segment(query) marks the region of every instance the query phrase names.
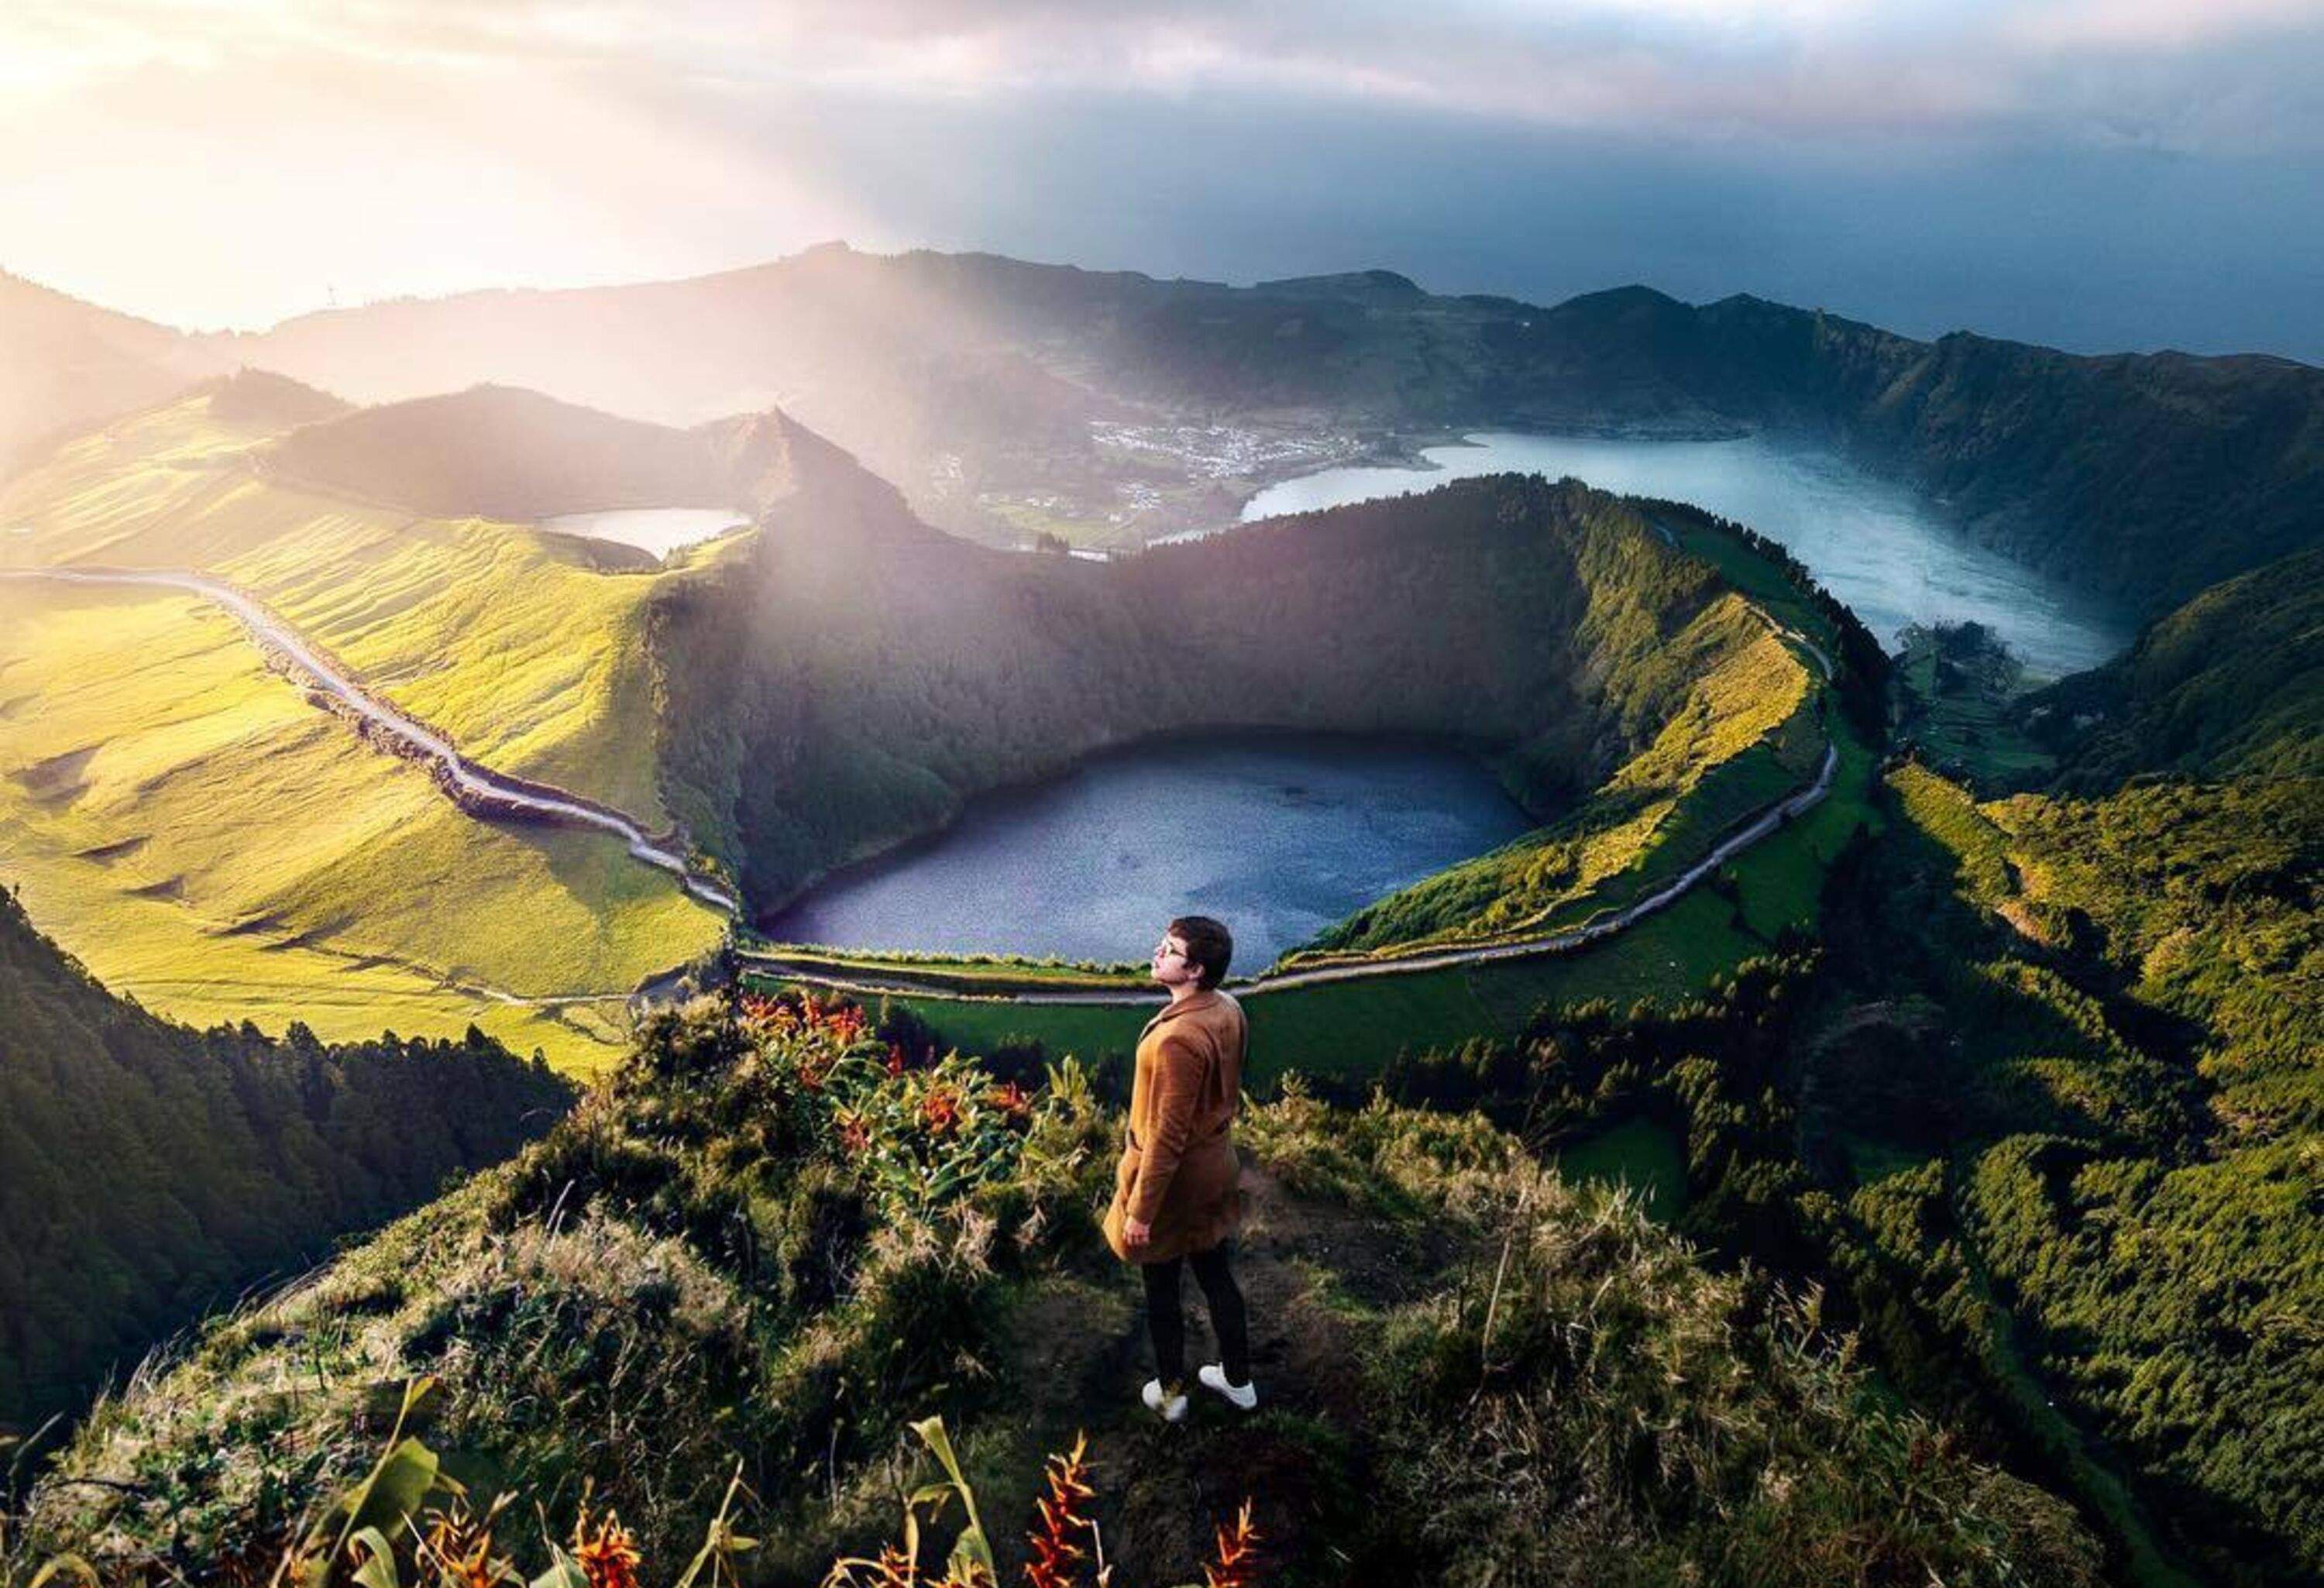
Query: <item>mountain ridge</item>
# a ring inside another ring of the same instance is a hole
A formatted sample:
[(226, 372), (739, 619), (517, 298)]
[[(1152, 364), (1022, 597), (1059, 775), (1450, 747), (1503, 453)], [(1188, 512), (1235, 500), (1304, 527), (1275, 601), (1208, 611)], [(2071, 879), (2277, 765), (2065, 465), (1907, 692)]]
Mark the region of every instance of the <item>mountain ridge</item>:
[(1047, 492), (1057, 523), (1098, 529), (1128, 491), (1154, 490), (1176, 523), (1227, 522), (1250, 488), (1345, 448), (1215, 472), (1112, 445), (1092, 426), (1204, 424), (1410, 436), (1466, 427), (1623, 427), (1677, 436), (1777, 430), (1837, 448), (1923, 491), (1978, 541), (2153, 617), (2219, 580), (2301, 549), (2324, 530), (2324, 370), (2272, 354), (2071, 353), (1959, 330), (1922, 341), (1847, 318), (1739, 293), (1696, 306), (1635, 283), (1540, 306), (1491, 295), (1435, 296), (1380, 268), (1236, 286), (930, 250), (883, 255), (825, 245), (784, 258), (683, 280), (560, 289), (508, 289), (313, 312), (262, 331), (179, 338), (177, 356), (262, 365), (371, 402), (431, 395), (485, 382), (519, 384), (617, 414), (681, 426), (778, 405), (898, 483), (923, 518), (988, 540), (1029, 537)]

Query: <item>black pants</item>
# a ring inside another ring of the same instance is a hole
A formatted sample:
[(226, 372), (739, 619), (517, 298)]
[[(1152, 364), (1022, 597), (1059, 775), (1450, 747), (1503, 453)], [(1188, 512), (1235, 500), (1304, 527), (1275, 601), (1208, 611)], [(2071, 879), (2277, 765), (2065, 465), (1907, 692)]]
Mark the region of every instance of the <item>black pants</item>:
[(1180, 1302), (1182, 1268), (1190, 1264), (1205, 1297), (1228, 1382), (1239, 1386), (1250, 1382), (1245, 1303), (1230, 1269), (1232, 1240), (1224, 1240), (1204, 1252), (1142, 1265), (1149, 1330), (1155, 1350), (1158, 1380), (1167, 1386), (1185, 1382), (1185, 1325)]

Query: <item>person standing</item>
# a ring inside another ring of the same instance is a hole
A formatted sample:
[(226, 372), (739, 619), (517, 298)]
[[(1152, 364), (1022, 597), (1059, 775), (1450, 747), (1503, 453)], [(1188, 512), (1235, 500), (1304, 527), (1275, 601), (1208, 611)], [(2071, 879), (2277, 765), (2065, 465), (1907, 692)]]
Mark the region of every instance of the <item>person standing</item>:
[(1173, 919), (1153, 954), (1151, 977), (1168, 990), (1171, 1001), (1143, 1029), (1139, 1042), (1126, 1138), (1103, 1233), (1118, 1258), (1140, 1267), (1157, 1375), (1143, 1388), (1144, 1403), (1171, 1423), (1185, 1416), (1182, 1270), (1190, 1265), (1204, 1294), (1220, 1349), (1220, 1361), (1200, 1369), (1198, 1380), (1240, 1411), (1255, 1408), (1258, 1395), (1250, 1379), (1245, 1303), (1231, 1272), (1232, 1237), (1240, 1217), (1240, 1164), (1231, 1138), (1247, 1042), (1247, 1021), (1238, 1002), (1220, 989), (1233, 951), (1229, 928), (1208, 917)]

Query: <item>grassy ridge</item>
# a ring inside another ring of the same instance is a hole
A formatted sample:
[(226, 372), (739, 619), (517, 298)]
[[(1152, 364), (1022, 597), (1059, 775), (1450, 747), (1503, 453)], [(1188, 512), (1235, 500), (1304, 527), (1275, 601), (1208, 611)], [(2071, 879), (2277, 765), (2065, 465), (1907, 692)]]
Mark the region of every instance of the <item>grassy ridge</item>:
[(909, 1417), (942, 1411), (1007, 1577), (1022, 1563), (1012, 1516), (1032, 1493), (1044, 1454), (1089, 1432), (1096, 1516), (1111, 1558), (1168, 1583), (1197, 1574), (1213, 1518), (1248, 1496), (1268, 1543), (1268, 1583), (1483, 1581), (1547, 1585), (1580, 1557), (1620, 1562), (1617, 1583), (2024, 1581), (2071, 1588), (2097, 1581), (2095, 1546), (2053, 1498), (1962, 1456), (1940, 1428), (1885, 1409), (1809, 1312), (1752, 1279), (1713, 1273), (1625, 1199), (1568, 1186), (1484, 1120), (1383, 1107), (1344, 1113), (1295, 1095), (1245, 1118), (1254, 1211), (1240, 1259), (1270, 1399), (1257, 1417), (1224, 1425), (1205, 1415), (1159, 1442), (1122, 1366), (1139, 1327), (1130, 1275), (1099, 1247), (1093, 1218), (1119, 1126), (1071, 1070), (1028, 1094), (997, 1087), (972, 1063), (890, 1073), (880, 1036), (844, 1010), (796, 1003), (695, 1010), (656, 1021), (636, 1057), (542, 1142), (345, 1258), (314, 1285), (213, 1329), (180, 1367), (100, 1410), (30, 1502), (18, 1558), (71, 1547), (115, 1575), (217, 1577), (225, 1563), (278, 1560), (374, 1460), (404, 1375), (429, 1373), (440, 1387), (416, 1431), (479, 1507), (512, 1496), (497, 1549), (521, 1559), (531, 1530), (561, 1537), (576, 1506), (616, 1507), (652, 1582), (672, 1582), (740, 1474), (752, 1578), (800, 1583), (891, 1537), (895, 1491), (916, 1478)]
[(1741, 599), (1730, 595), (1710, 605), (1668, 642), (1658, 664), (1680, 669), (1692, 680), (1659, 733), (1575, 811), (1483, 857), (1460, 864), (1366, 908), (1314, 940), (1318, 956), (1451, 944), (1547, 929), (1596, 904), (1634, 898), (1692, 862), (1729, 826), (1810, 780), (1822, 752), (1809, 669)]
[(537, 1008), (499, 998), (625, 992), (641, 979), (717, 940), (719, 922), (605, 837), (570, 830), (479, 823), (456, 808), (419, 769), (373, 749), (263, 666), (237, 623), (207, 604), (174, 596), (12, 584), (0, 589), (0, 680), (9, 708), (0, 725), (0, 854), (38, 921), (115, 988), (192, 1023), (252, 1019), (272, 1029), (300, 1019), (330, 1040), (374, 1036), (385, 1025), (408, 1033), (456, 1035), (473, 1021), (522, 1052), (538, 1046), (570, 1067), (600, 1066), (622, 1039), (620, 1002)]
[(220, 418), (218, 395), (206, 392), (133, 418), (75, 444), (0, 493), (0, 514), (29, 532), (13, 536), (0, 552), (15, 567), (82, 563), (113, 567), (200, 569), (245, 587), (397, 706), (449, 734), (465, 751), (499, 771), (571, 788), (659, 824), (650, 690), (639, 639), (650, 577), (607, 576), (575, 553), (573, 541), (487, 520), (434, 520), (367, 499), (327, 495), (279, 480), (262, 467), (269, 428)]

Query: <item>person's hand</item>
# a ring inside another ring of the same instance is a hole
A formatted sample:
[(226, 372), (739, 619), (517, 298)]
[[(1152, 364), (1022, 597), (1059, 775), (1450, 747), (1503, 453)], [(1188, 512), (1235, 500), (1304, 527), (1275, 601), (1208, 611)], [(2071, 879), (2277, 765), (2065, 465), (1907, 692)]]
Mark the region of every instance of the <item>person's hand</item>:
[(1125, 1245), (1133, 1248), (1144, 1247), (1151, 1238), (1151, 1224), (1137, 1220), (1134, 1216), (1125, 1215), (1122, 1229), (1122, 1236)]

